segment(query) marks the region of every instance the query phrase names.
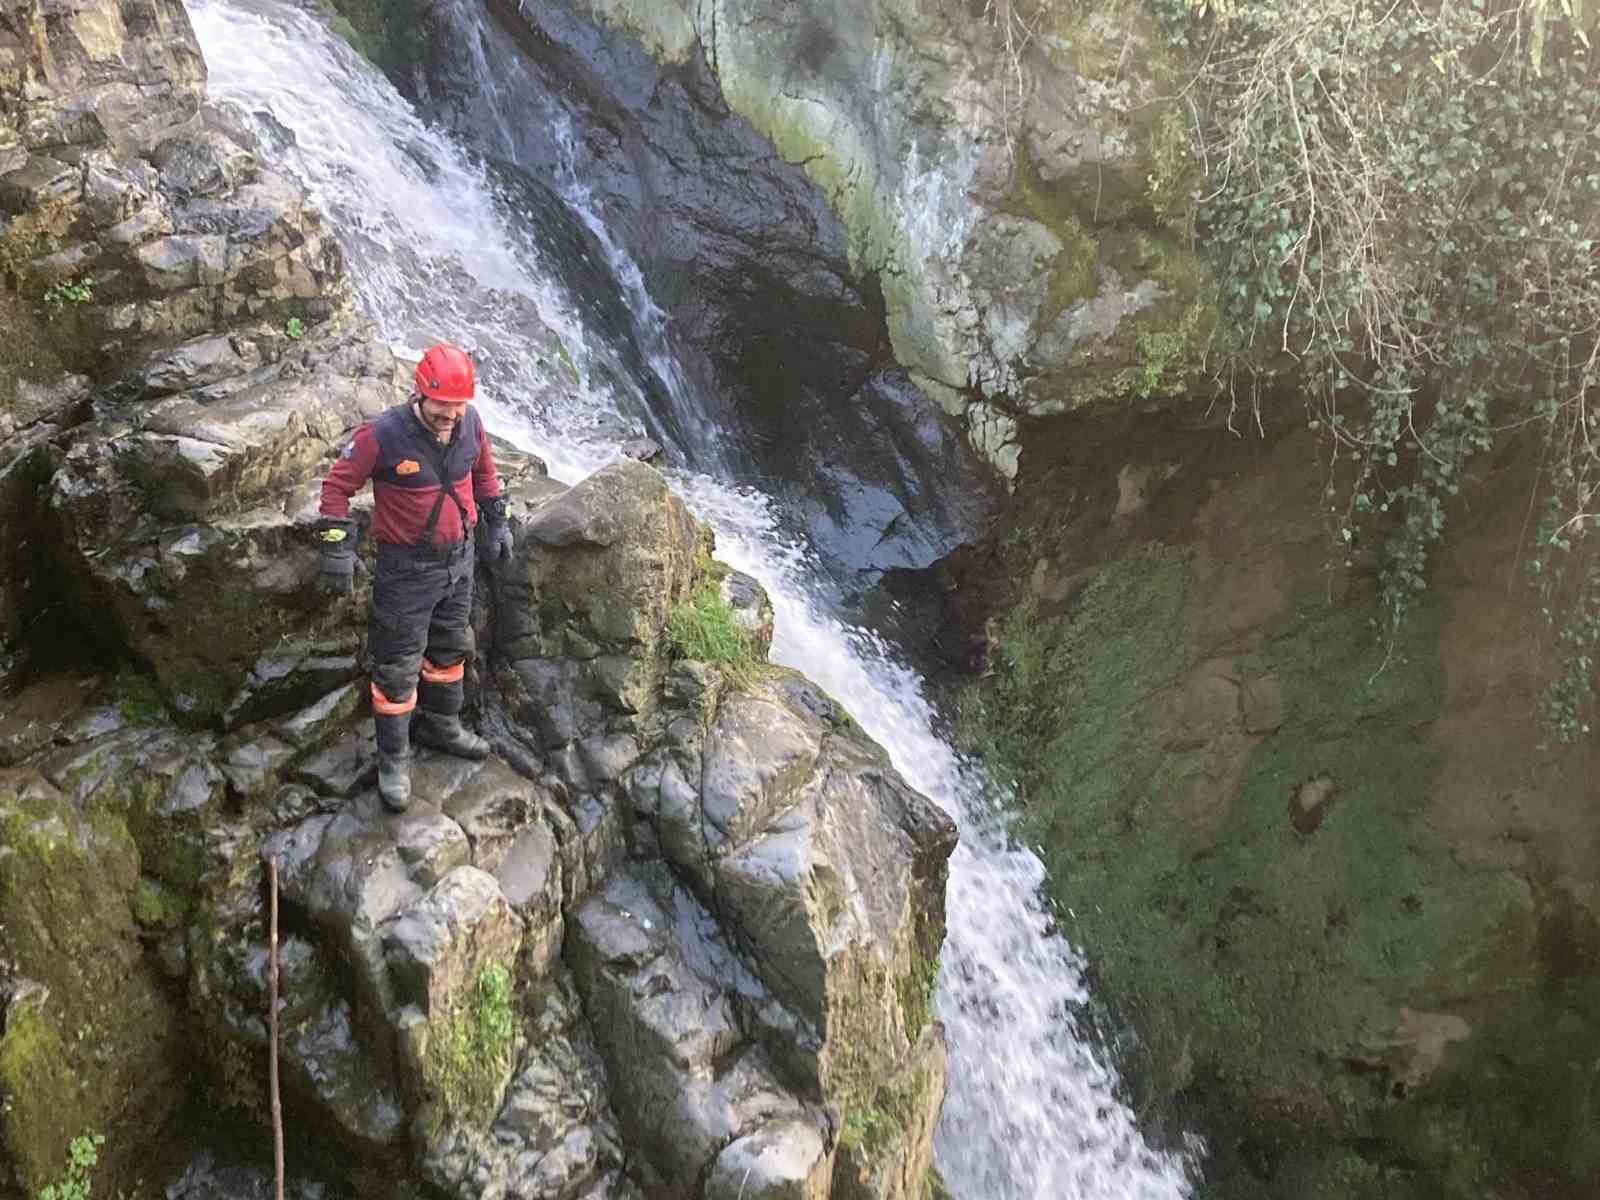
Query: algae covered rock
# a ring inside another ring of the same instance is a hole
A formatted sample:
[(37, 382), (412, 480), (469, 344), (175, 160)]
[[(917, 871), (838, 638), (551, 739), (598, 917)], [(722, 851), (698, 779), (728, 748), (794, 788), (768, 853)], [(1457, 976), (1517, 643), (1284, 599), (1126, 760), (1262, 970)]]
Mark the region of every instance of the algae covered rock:
[(671, 64), (702, 54), (730, 106), (812, 179), (847, 229), (851, 267), (880, 277), (894, 355), (931, 399), (965, 420), (972, 442), (1004, 476), (1016, 479), (1027, 418), (1058, 415), (1089, 404), (1180, 394), (1194, 376), (1211, 329), (1209, 273), (1187, 240), (1187, 214), (1198, 173), (1189, 155), (1187, 117), (1176, 99), (1183, 85), (1151, 16), (1133, 8), (1111, 13), (1073, 5), (995, 6), (981, 10), (889, 0), (796, 7), (765, 0), (724, 0), (708, 5), (572, 0), (571, 6), (639, 39), (646, 51)]
[[(1172, 491), (1192, 489), (1204, 499), (1161, 543), (1143, 537), (1133, 481), (1165, 475), (1142, 462), (1106, 465), (1097, 518), (1126, 538), (1122, 552), (1082, 573), (1083, 546), (1056, 529), (1058, 513), (1038, 510), (1021, 604), (1000, 627), (990, 724), (1028, 796), (1024, 830), (1043, 851), (1063, 929), (1094, 963), (1107, 1022), (1136, 1032), (1121, 1066), (1135, 1091), (1172, 1124), (1208, 1136), (1207, 1179), (1239, 1198), (1513, 1195), (1531, 1177), (1545, 1196), (1588, 1195), (1600, 1174), (1593, 1120), (1600, 1097), (1569, 1049), (1596, 1041), (1599, 938), (1591, 848), (1600, 836), (1589, 747), (1541, 750), (1536, 718), (1542, 628), (1502, 573), (1517, 557), (1532, 448), (1491, 470), (1436, 578), (1400, 627), (1375, 628), (1371, 575), (1329, 565), (1318, 508), (1322, 480), (1302, 469), (1312, 436), (1301, 432), (1214, 481), (1169, 476)], [(1170, 492), (1148, 506), (1180, 511)]]
[[(159, 1128), (182, 1103), (186, 1070), (179, 1013), (144, 956), (133, 908), (142, 855), (120, 814), (99, 804), (82, 808), (34, 770), (0, 770), (0, 1003), (4, 1005), (0, 1046), (0, 1184), (31, 1194), (58, 1178), (72, 1137), (126, 1127), (134, 1121)], [(139, 1157), (139, 1147), (123, 1143), (102, 1149), (110, 1171), (120, 1170)]]

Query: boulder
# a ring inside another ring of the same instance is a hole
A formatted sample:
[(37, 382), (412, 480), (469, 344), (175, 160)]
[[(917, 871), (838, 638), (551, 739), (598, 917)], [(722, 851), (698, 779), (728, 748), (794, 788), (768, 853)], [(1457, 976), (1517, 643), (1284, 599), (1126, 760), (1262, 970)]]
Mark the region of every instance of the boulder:
[(605, 1069), (593, 1044), (569, 976), (561, 970), (540, 993), (530, 1044), (505, 1092), (505, 1100), (489, 1132), (457, 1128), (435, 1139), (422, 1153), (419, 1167), (427, 1181), (445, 1194), (465, 1200), (497, 1196), (554, 1197), (592, 1195), (622, 1198), (637, 1195), (619, 1176), (625, 1154), (608, 1101)]
[[(518, 560), (498, 581), (496, 643), (511, 665), (500, 677), (515, 716), (538, 732), (544, 750), (599, 732), (625, 732), (650, 720), (666, 655), (664, 630), (671, 607), (688, 599), (698, 541), (695, 522), (658, 472), (642, 463), (623, 457), (517, 518)], [(613, 718), (619, 730), (607, 730)]]
[(52, 481), (48, 502), (56, 524), (53, 554), (79, 608), (103, 610), (106, 632), (151, 667), (174, 708), (194, 722), (240, 723), (295, 709), (355, 674), (351, 634), (357, 619), (352, 605), (330, 605), (315, 591), (316, 551), (303, 529), (311, 510), (311, 490), (349, 428), (380, 411), (390, 396), (393, 359), (375, 342), (358, 339), (323, 347), (298, 362), (281, 362), (261, 372), (250, 385), (210, 404), (190, 393), (96, 423), (69, 451)]
[(506, 901), (493, 877), (465, 863), (446, 874), (423, 896), (383, 928), (383, 947), (397, 1003), (418, 1006), (428, 1017), (447, 1013), (468, 994), (479, 971), (490, 962), (510, 967), (522, 938), (522, 923)]
[(739, 1019), (739, 1008), (766, 1000), (761, 987), (742, 967), (710, 914), (659, 865), (619, 869), (574, 915), (569, 956), (612, 1082), (611, 1097), (630, 1145), (638, 1146), (653, 1174), (651, 1193), (665, 1197), (696, 1196), (703, 1174), (730, 1142), (751, 1134), (777, 1118), (819, 1126), (821, 1118), (781, 1082), (762, 1048), (745, 1037)]
[[(326, 1122), (322, 1132), (362, 1159), (379, 1160), (402, 1147), (405, 1134), (405, 1112), (390, 1055), (363, 1030), (354, 999), (343, 986), (339, 961), (317, 942), (291, 935), (281, 938), (279, 950), (279, 1052), (285, 1101), (296, 1111), (313, 1113)], [(260, 938), (242, 946), (224, 1013), (236, 1045), (249, 1048), (255, 1061), (264, 1058), (269, 1037), (264, 1015), (268, 1010), (267, 941)]]
[[(0, 1010), (0, 1191), (30, 1196), (57, 1180), (71, 1139), (86, 1131), (160, 1127), (183, 1103), (186, 1065), (180, 1014), (143, 953), (133, 910), (142, 854), (122, 814), (109, 804), (81, 805), (35, 770), (0, 770)], [(133, 1138), (101, 1148), (107, 1170), (121, 1172), (140, 1159), (144, 1148)]]
[(830, 1200), (832, 1160), (823, 1136), (813, 1123), (791, 1120), (776, 1120), (729, 1144), (718, 1157), (706, 1181), (704, 1200)]
[(625, 780), (633, 820), (653, 831), (645, 842), (685, 874), (747, 951), (752, 969), (810, 1039), (780, 1025), (768, 1048), (788, 1059), (824, 1093), (848, 1111), (906, 1054), (927, 1026), (943, 926), (941, 897), (956, 830), (947, 816), (903, 782), (883, 751), (837, 717), (832, 701), (799, 677), (781, 676), (723, 699), (706, 729), (688, 718), (671, 724), (665, 744), (644, 759)]

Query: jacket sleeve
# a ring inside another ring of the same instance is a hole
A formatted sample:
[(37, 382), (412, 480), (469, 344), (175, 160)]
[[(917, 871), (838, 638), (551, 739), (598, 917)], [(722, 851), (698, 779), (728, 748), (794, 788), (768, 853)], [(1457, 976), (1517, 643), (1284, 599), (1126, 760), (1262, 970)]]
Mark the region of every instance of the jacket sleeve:
[(376, 467), (378, 456), (378, 443), (370, 422), (358, 428), (322, 483), (319, 512), (325, 517), (345, 518), (349, 515), (351, 497), (365, 485)]
[(472, 468), (473, 493), (475, 499), (480, 500), (499, 496), (501, 490), (494, 458), (487, 432), (480, 418), (478, 422), (478, 452)]

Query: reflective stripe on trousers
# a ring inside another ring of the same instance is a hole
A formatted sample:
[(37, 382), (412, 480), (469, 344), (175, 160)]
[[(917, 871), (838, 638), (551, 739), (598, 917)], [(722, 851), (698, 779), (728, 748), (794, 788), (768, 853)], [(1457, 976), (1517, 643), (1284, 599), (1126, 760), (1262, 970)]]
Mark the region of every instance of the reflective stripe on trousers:
[(446, 553), (436, 557), (409, 547), (379, 545), (368, 627), (369, 670), (374, 687), (392, 704), (415, 703), (419, 680), (436, 686), (422, 689), (421, 704), (428, 711), (459, 711), (463, 664), (469, 649), (469, 624), (473, 594), (472, 541), (468, 539)]

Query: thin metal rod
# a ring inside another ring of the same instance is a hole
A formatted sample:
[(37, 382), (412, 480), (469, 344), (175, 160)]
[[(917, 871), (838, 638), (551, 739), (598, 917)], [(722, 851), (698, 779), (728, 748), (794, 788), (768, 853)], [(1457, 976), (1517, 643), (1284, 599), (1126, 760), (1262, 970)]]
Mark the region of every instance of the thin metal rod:
[(278, 874), (276, 860), (272, 858), (269, 862), (270, 900), (269, 996), (269, 1078), (271, 1118), (274, 1138), (275, 1200), (284, 1200), (284, 1144), (279, 1088), (278, 1044)]

